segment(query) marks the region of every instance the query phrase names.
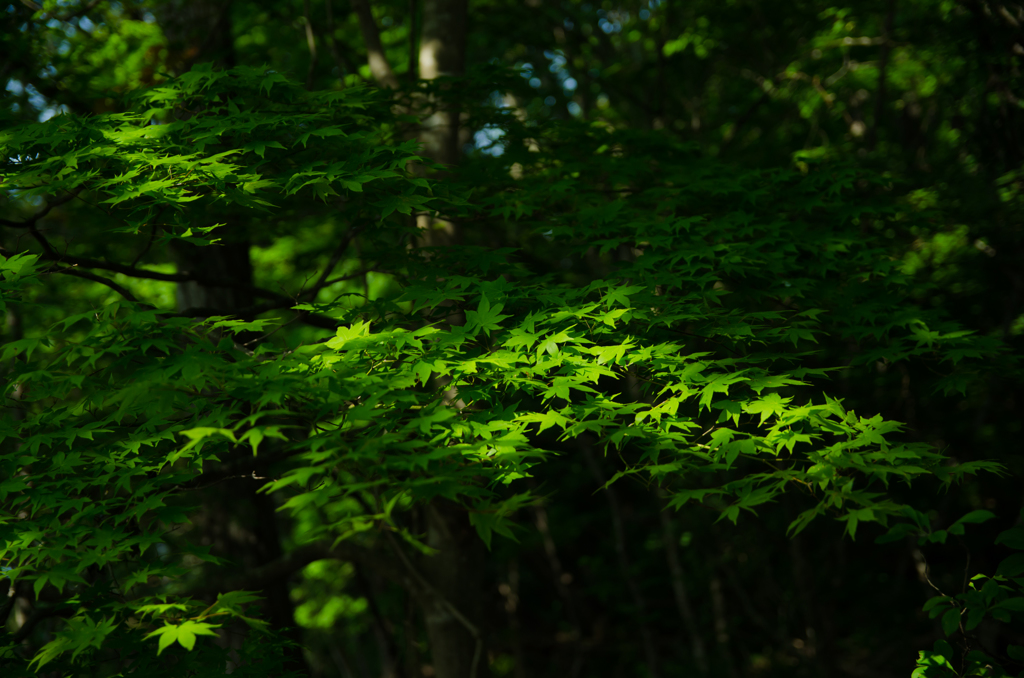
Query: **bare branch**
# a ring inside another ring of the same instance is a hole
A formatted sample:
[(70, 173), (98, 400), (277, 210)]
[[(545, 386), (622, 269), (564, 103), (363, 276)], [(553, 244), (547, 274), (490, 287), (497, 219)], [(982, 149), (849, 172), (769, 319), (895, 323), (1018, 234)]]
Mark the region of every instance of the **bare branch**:
[(602, 488), (609, 505), (615, 549), (621, 575), (625, 583), (637, 616), (635, 622), (645, 654), (648, 673), (655, 678), (661, 675), (659, 668), (659, 656), (656, 649), (652, 632), (646, 621), (647, 605), (636, 580), (632, 573), (627, 550), (624, 519), (617, 494), (606, 482), (604, 475), (587, 440), (581, 439), (579, 444), (583, 459), (595, 480)]
[(418, 32), (417, 28), (418, 4), (418, 0), (409, 0), (409, 20), (410, 24), (409, 35), (409, 55), (407, 71), (407, 77), (410, 82), (415, 83), (418, 79), (419, 62), (418, 61)]
[(342, 86), (344, 86), (345, 75), (347, 71), (351, 70), (339, 52), (334, 35), (335, 29), (333, 11), (333, 0), (325, 0), (326, 10), (326, 36), (331, 55), (339, 72), (339, 76)]
[(11, 639), (12, 644), (16, 645), (19, 644), (29, 636), (39, 622), (55, 616), (68, 617), (72, 616), (75, 610), (73, 606), (69, 604), (55, 604), (55, 605), (43, 607), (38, 607), (30, 614), (25, 622), (13, 635)]
[(311, 289), (301, 294), (300, 298), (314, 299), (321, 289), (329, 283), (328, 277), (333, 269), (337, 265), (359, 230), (358, 228), (353, 226), (348, 231), (343, 239), (332, 254), (330, 260), (317, 281)]
[(701, 675), (707, 675), (709, 670), (703, 641), (693, 611), (685, 583), (685, 576), (678, 553), (678, 547), (673, 528), (672, 519), (665, 504), (665, 492), (659, 488), (657, 492), (659, 499), (659, 514), (662, 526), (662, 532), (675, 600), (678, 611), (684, 623), (690, 642), (692, 655)]
[[(291, 299), (284, 303), (270, 303), (253, 306), (236, 310), (230, 314), (236, 317), (252, 318), (270, 311), (288, 309), (295, 303)], [(300, 322), (311, 326), (334, 331), (339, 327), (338, 321), (326, 316), (310, 313), (306, 311), (299, 311), (296, 318)], [(199, 318), (213, 316), (222, 316), (226, 313), (221, 309), (202, 307), (191, 307), (179, 313), (168, 314), (175, 317), (192, 317)]]
[(371, 568), (396, 581), (401, 581), (401, 574), (390, 559), (381, 557), (368, 548), (345, 542), (332, 547), (330, 541), (322, 541), (302, 545), (267, 564), (239, 572), (237, 568), (224, 568), (211, 575), (203, 576), (194, 586), (188, 587), (182, 594), (195, 597), (237, 590), (261, 591), (276, 581), (286, 579), (309, 564), (319, 560), (332, 559), (353, 562)]
[(275, 305), (268, 306), (265, 310), (289, 307), (295, 301), (288, 296), (244, 283), (201, 276), (191, 273), (167, 274), (118, 264), (59, 253), (33, 225), (28, 225), (29, 230), (45, 251), (41, 258), (70, 266), (103, 270), (120, 273), (133, 278), (148, 279), (178, 283), (194, 282), (209, 287), (218, 287), (247, 290), (257, 297), (272, 300)]
[(131, 267), (134, 268), (150, 249), (153, 245), (153, 241), (157, 239), (157, 224), (155, 222), (150, 224), (150, 240), (146, 241), (145, 246), (131, 262)]
[(764, 90), (759, 98), (737, 119), (724, 137), (722, 147), (723, 150), (731, 144), (736, 137), (738, 131), (755, 113), (760, 107), (771, 99), (771, 96), (774, 91), (774, 87), (770, 86), (769, 89)]
[(471, 666), (470, 678), (476, 678), (478, 665), (482, 654), (482, 636), (479, 628), (464, 615), (445, 597), (434, 587), (425, 578), (413, 565), (391, 533), (386, 529), (382, 531), (407, 571), (412, 577), (419, 590), (408, 586), (414, 592), (426, 593), (440, 603), (469, 633), (475, 639), (475, 651)]
[(120, 294), (124, 298), (131, 302), (140, 303), (140, 301), (127, 289), (108, 279), (80, 269), (72, 267), (59, 267), (50, 270), (53, 272), (70, 275), (86, 279), (106, 286)]
[(881, 126), (886, 104), (887, 90), (887, 68), (891, 47), (891, 37), (896, 7), (896, 0), (889, 0), (887, 11), (883, 25), (882, 40), (879, 57), (878, 74), (878, 80), (873, 123), (868, 132), (867, 146), (869, 150), (874, 150), (877, 144), (879, 127)]
[(74, 192), (52, 201), (48, 201), (40, 211), (25, 221), (19, 222), (11, 221), (4, 219), (0, 219), (0, 225), (15, 228), (25, 228), (30, 229), (34, 227), (37, 222), (48, 214), (53, 208), (64, 204), (74, 199), (78, 196), (78, 192)]

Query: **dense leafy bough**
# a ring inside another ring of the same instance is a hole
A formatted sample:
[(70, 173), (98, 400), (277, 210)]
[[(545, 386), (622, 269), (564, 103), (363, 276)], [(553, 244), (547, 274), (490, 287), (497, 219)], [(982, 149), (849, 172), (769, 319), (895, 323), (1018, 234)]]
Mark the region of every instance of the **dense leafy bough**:
[[(995, 465), (979, 462), (949, 467), (933, 448), (900, 440), (898, 423), (849, 411), (828, 392), (830, 345), (859, 341), (862, 362), (918, 357), (946, 371), (948, 389), (964, 387), (957, 363), (998, 349), (904, 303), (899, 272), (868, 235), (887, 218), (914, 218), (884, 182), (848, 167), (820, 166), (805, 171), (744, 172), (712, 163), (662, 138), (577, 125), (525, 126), (512, 116), (491, 113), (504, 130), (503, 153), (479, 154), (458, 175), (427, 182), (391, 102), (361, 90), (309, 94), (274, 72), (198, 70), (138, 95), (130, 112), (86, 119), (64, 116), (2, 133), (6, 211), (24, 216), (3, 223), (31, 238), (1, 260), (4, 308), (51, 323), (47, 331), (5, 342), (6, 402), (0, 433), (0, 558), (14, 587), (30, 588), (38, 604), (33, 617), (0, 648), (3, 664), (18, 670), (213, 676), (229, 661), (241, 675), (283, 675), (280, 637), (249, 634), (239, 655), (218, 638), (218, 628), (235, 619), (266, 628), (249, 606), (261, 574), (196, 568), (221, 562), (189, 534), (206, 490), (228, 477), (252, 476), (294, 525), (288, 560), (307, 562), (326, 557), (368, 561), (428, 598), (430, 590), (413, 561), (433, 552), (407, 516), (414, 507), (442, 499), (463, 507), (483, 541), (516, 536), (515, 511), (535, 500), (522, 480), (554, 453), (618, 459), (610, 483), (629, 475), (662, 488), (673, 509), (701, 505), (732, 521), (787, 491), (805, 496), (806, 510), (792, 519), (794, 533), (822, 514), (838, 518), (851, 538), (863, 522), (896, 523), (893, 534), (936, 538), (921, 514), (886, 494), (889, 483), (933, 475), (946, 484)], [(286, 234), (305, 218), (329, 222), (338, 247), (300, 289), (285, 271), (263, 271), (264, 287), (218, 278), (218, 271), (166, 272), (164, 253), (178, 241), (216, 248), (217, 224), (244, 219), (250, 229)], [(262, 301), (227, 317), (202, 309), (168, 307), (165, 287), (175, 283), (244, 288)], [(983, 606), (1005, 622), (1021, 612), (1018, 560), (980, 589)], [(463, 243), (445, 248), (418, 248), (414, 212), (459, 225)], [(43, 226), (50, 210), (62, 204), (83, 220), (79, 241), (58, 248)], [(48, 644), (26, 657), (20, 644), (38, 620), (60, 616)], [(48, 291), (62, 275), (95, 282), (86, 295), (55, 300)], [(943, 597), (934, 604), (950, 633), (969, 599)], [(948, 645), (922, 655), (922, 672), (953, 657)]]

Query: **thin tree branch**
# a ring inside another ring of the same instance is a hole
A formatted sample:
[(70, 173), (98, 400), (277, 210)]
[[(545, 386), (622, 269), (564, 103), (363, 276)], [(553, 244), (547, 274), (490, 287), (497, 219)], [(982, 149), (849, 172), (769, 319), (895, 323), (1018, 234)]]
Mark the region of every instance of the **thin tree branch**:
[[(545, 553), (554, 578), (554, 584), (565, 605), (565, 609), (571, 626), (575, 644), (575, 654), (571, 676), (578, 675), (578, 669), (582, 664), (586, 647), (583, 641), (583, 629), (577, 609), (568, 586), (569, 578), (565, 576), (557, 550), (555, 542), (551, 534), (547, 513), (543, 505), (536, 505), (534, 509), (536, 526), (542, 537)], [(537, 484), (533, 483), (532, 488), (536, 489)]]
[(686, 331), (671, 327), (666, 327), (669, 331), (684, 335), (702, 339), (716, 344), (737, 356), (743, 357), (743, 354), (731, 348), (723, 343), (712, 338)]
[(72, 267), (56, 267), (48, 272), (52, 272), (70, 275), (93, 281), (106, 286), (115, 291), (129, 301), (136, 303), (142, 303), (129, 290), (106, 278)]
[(44, 253), (41, 258), (70, 266), (105, 270), (123, 274), (130, 277), (179, 283), (194, 282), (209, 287), (219, 287), (246, 290), (258, 297), (272, 299), (278, 302), (292, 301), (289, 297), (250, 285), (227, 280), (222, 281), (189, 274), (166, 274), (136, 268), (134, 265), (128, 266), (59, 253), (36, 226), (36, 222), (47, 214), (52, 208), (65, 203), (77, 197), (77, 192), (47, 204), (42, 210), (24, 222), (11, 222), (0, 219), (0, 225), (22, 228), (26, 228), (42, 248)]
[(138, 263), (142, 258), (149, 251), (156, 236), (157, 226), (154, 219), (154, 221), (151, 225), (150, 236), (144, 248), (139, 253), (129, 266), (134, 269)]
[(367, 548), (344, 542), (332, 547), (330, 542), (324, 541), (302, 545), (267, 564), (240, 572), (235, 568), (225, 568), (217, 573), (224, 576), (205, 576), (193, 586), (187, 587), (181, 594), (197, 597), (238, 590), (260, 591), (272, 583), (288, 577), (315, 561), (330, 559), (348, 561), (358, 563), (381, 572), (390, 579), (399, 579), (400, 573), (387, 559), (379, 557)]
[(410, 24), (409, 39), (409, 56), (407, 70), (407, 78), (410, 83), (415, 83), (418, 79), (418, 50), (417, 46), (418, 34), (417, 26), (418, 4), (418, 0), (409, 0), (409, 20)]
[(709, 669), (703, 639), (697, 626), (685, 583), (685, 577), (679, 557), (678, 548), (672, 524), (672, 519), (665, 504), (665, 494), (662, 488), (658, 488), (660, 515), (663, 537), (676, 605), (690, 639), (691, 651), (699, 671), (702, 675), (706, 675)]
[(750, 598), (744, 590), (735, 572), (731, 567), (723, 566), (726, 579), (736, 599), (750, 620), (770, 637), (779, 642), (784, 642), (784, 633), (781, 628), (772, 626), (757, 610)]
[[(55, 14), (46, 18), (46, 20), (54, 20), (66, 22), (79, 17), (94, 9), (103, 0), (92, 0), (78, 9), (62, 15)], [(22, 0), (23, 4), (37, 11), (43, 9), (38, 3)]]
[(874, 150), (878, 140), (878, 129), (882, 121), (887, 95), (887, 71), (888, 59), (892, 41), (891, 37), (896, 7), (896, 0), (888, 0), (888, 10), (884, 21), (882, 35), (883, 40), (880, 50), (878, 73), (878, 82), (873, 123), (868, 133), (867, 145), (869, 150)]
[(398, 90), (399, 83), (387, 58), (380, 39), (379, 30), (373, 17), (368, 0), (352, 0), (352, 4), (357, 13), (364, 42), (368, 55), (368, 62), (372, 74), (380, 86)]
[[(7, 600), (0, 608), (0, 619), (7, 620), (17, 600), (17, 594), (8, 596)], [(2, 581), (1, 577), (0, 581)]]
[(589, 444), (581, 439), (580, 444), (583, 458), (595, 480), (601, 486), (609, 505), (611, 517), (615, 549), (620, 571), (636, 612), (635, 621), (645, 654), (648, 674), (653, 678), (660, 678), (659, 659), (655, 646), (652, 632), (646, 621), (646, 603), (635, 578), (632, 574), (627, 550), (624, 521), (617, 495), (611, 488), (606, 486), (606, 481)]
[[(304, 324), (333, 331), (337, 329), (339, 325), (338, 321), (329, 317), (300, 310), (296, 319)], [(286, 303), (271, 303), (253, 306), (234, 311), (231, 315), (236, 317), (251, 318), (267, 312), (289, 308), (293, 305), (294, 301), (290, 300)], [(220, 309), (204, 307), (192, 307), (181, 312), (166, 314), (171, 317), (191, 317), (196, 318), (225, 315), (224, 309)]]
[(61, 198), (58, 198), (52, 201), (47, 201), (43, 208), (38, 212), (27, 220), (19, 222), (0, 219), (0, 225), (15, 228), (23, 228), (32, 229), (38, 221), (46, 216), (53, 208), (64, 204), (76, 198), (80, 191), (75, 191)]
[(476, 645), (471, 667), (470, 678), (476, 678), (479, 662), (482, 654), (483, 640), (480, 630), (466, 617), (446, 598), (438, 592), (412, 564), (388, 529), (383, 529), (383, 533), (415, 583), (427, 594), (441, 603), (448, 611), (474, 638)]
[(554, 584), (566, 606), (566, 612), (577, 638), (582, 638), (582, 629), (574, 602), (566, 582), (565, 574), (557, 551), (557, 547), (551, 533), (546, 509), (541, 505), (536, 505), (534, 509), (536, 526), (542, 537), (542, 541), (549, 565), (554, 576)]
[(326, 33), (327, 41), (332, 57), (339, 72), (339, 77), (342, 87), (344, 87), (345, 78), (345, 74), (349, 71), (353, 70), (344, 58), (339, 52), (335, 38), (335, 28), (333, 12), (333, 0), (325, 0), (326, 10)]
[(721, 580), (716, 571), (709, 582), (716, 639), (730, 678), (738, 678), (734, 657), (734, 653), (729, 647), (728, 624), (724, 604), (724, 597), (722, 593)]
[(284, 295), (243, 283), (239, 283), (228, 280), (212, 279), (192, 274), (166, 274), (113, 263), (58, 253), (33, 224), (26, 226), (45, 251), (41, 258), (59, 263), (82, 268), (92, 268), (120, 273), (133, 278), (148, 279), (177, 283), (194, 282), (209, 287), (219, 287), (245, 290), (257, 297), (274, 300), (276, 304), (266, 307), (263, 311), (286, 307), (284, 305), (295, 303), (293, 299)]
[(764, 91), (760, 97), (737, 119), (723, 140), (722, 149), (728, 147), (736, 137), (738, 130), (749, 121), (749, 120), (760, 107), (770, 100), (771, 95), (774, 91), (774, 87), (770, 85), (770, 88)]
[(382, 678), (396, 678), (397, 672), (397, 659), (398, 653), (393, 633), (389, 630), (387, 621), (381, 611), (376, 598), (376, 592), (371, 582), (366, 576), (363, 567), (354, 566), (357, 581), (367, 602), (371, 615), (373, 633), (377, 642), (379, 655), (382, 666)]
[(319, 278), (310, 290), (300, 294), (299, 298), (315, 299), (320, 290), (324, 288), (328, 283), (328, 276), (341, 259), (350, 244), (359, 231), (358, 227), (353, 226), (348, 231), (343, 239), (336, 248)]
[(57, 604), (52, 606), (35, 608), (22, 626), (12, 635), (12, 644), (16, 645), (19, 644), (29, 636), (37, 624), (46, 619), (56, 616), (71, 616), (74, 612), (74, 607), (69, 604)]
[(369, 269), (364, 269), (354, 273), (341, 276), (329, 280), (324, 283), (324, 286), (327, 287), (337, 283), (358, 278), (365, 278), (366, 274), (370, 272), (381, 272), (377, 269), (371, 268)]

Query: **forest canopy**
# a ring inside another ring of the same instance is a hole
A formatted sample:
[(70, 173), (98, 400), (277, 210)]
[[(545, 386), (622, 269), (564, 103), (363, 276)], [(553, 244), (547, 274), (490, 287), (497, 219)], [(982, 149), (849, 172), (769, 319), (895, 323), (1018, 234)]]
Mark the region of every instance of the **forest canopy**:
[(983, 2), (803, 3), (769, 13), (758, 2), (341, 1), (49, 0), (8, 5), (0, 20), (6, 93), (0, 112), (0, 295), (4, 405), (0, 418), (0, 669), (9, 676), (585, 676), (1024, 676), (1024, 500), (1020, 449), (1024, 320), (1019, 75), (1024, 7)]

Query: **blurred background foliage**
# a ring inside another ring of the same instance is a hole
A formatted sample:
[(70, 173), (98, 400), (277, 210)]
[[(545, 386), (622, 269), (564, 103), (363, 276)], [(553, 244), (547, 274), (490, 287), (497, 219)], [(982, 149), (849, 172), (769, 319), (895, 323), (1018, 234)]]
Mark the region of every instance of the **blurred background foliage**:
[[(918, 304), (941, 309), (964, 326), (1006, 344), (1006, 362), (977, 367), (963, 394), (935, 390), (939, 376), (926, 365), (856, 360), (863, 347), (847, 342), (828, 346), (822, 364), (847, 364), (837, 386), (849, 408), (907, 422), (909, 440), (928, 441), (956, 461), (995, 459), (1008, 469), (1006, 477), (979, 476), (955, 493), (936, 495), (934, 486), (898, 490), (943, 528), (969, 509), (990, 509), (1000, 518), (944, 545), (872, 544), (877, 526), (855, 542), (840, 538), (840, 527), (823, 520), (792, 541), (784, 533), (796, 505), (771, 507), (733, 527), (714, 523), (715, 514), (693, 508), (663, 517), (648, 487), (621, 481), (612, 500), (599, 492), (587, 465), (569, 454), (549, 462), (536, 480), (541, 494), (557, 485), (559, 502), (521, 511), (519, 542), (497, 539), (486, 567), (492, 594), (486, 606), (494, 632), (488, 664), (496, 676), (642, 676), (635, 601), (626, 595), (609, 528), (617, 513), (626, 526), (629, 567), (647, 603), (644, 620), (654, 631), (665, 675), (780, 676), (907, 676), (918, 652), (943, 634), (919, 608), (932, 595), (924, 573), (945, 590), (960, 590), (965, 572), (992, 572), (1006, 551), (992, 545), (995, 534), (1011, 525), (1024, 501), (1024, 389), (1014, 356), (1024, 348), (1023, 121), (1024, 5), (984, 0), (851, 0), (844, 4), (805, 0), (771, 4), (750, 0), (469, 0), (461, 166), (466, 181), (472, 181), (475, 159), (511, 148), (488, 120), (509, 112), (522, 121), (579, 118), (625, 129), (655, 130), (737, 168), (805, 167), (822, 159), (845, 160), (878, 172), (900, 188), (908, 218), (886, 221), (884, 233)], [(343, 0), (21, 0), (0, 10), (0, 71), (5, 87), (0, 124), (9, 125), (69, 113), (116, 112), (124, 95), (205, 62), (270, 67), (320, 90), (374, 82), (354, 3)], [(330, 560), (309, 565), (291, 590), (310, 665), (317, 676), (430, 676), (423, 630), (405, 595), (376, 574)], [(254, 272), (293, 288), (329, 254), (322, 242), (338, 229), (321, 211), (291, 205), (250, 226)], [(400, 81), (414, 83), (424, 8), (419, 0), (381, 0), (370, 3), (386, 55)], [(674, 568), (684, 573), (699, 640), (683, 633), (670, 582)], [(111, 297), (106, 287), (49, 282), (39, 295), (80, 295), (83, 308)], [(49, 227), (80, 243), (103, 225), (77, 221), (71, 210), (57, 213)], [(371, 272), (334, 284), (333, 293), (377, 293), (391, 283)], [(116, 238), (105, 239), (89, 255), (114, 261), (133, 259)], [(173, 307), (172, 283), (134, 281), (152, 299)], [(977, 635), (994, 646), (1023, 642), (983, 623)], [(18, 337), (27, 324), (57, 320), (8, 316), (4, 340)], [(519, 73), (489, 91), (494, 65), (515, 66)], [(3, 232), (2, 247), (17, 249), (16, 233)], [(469, 233), (467, 240), (501, 240), (500, 234)], [(168, 256), (151, 269), (174, 272)], [(880, 226), (864, 221), (865, 238)]]

